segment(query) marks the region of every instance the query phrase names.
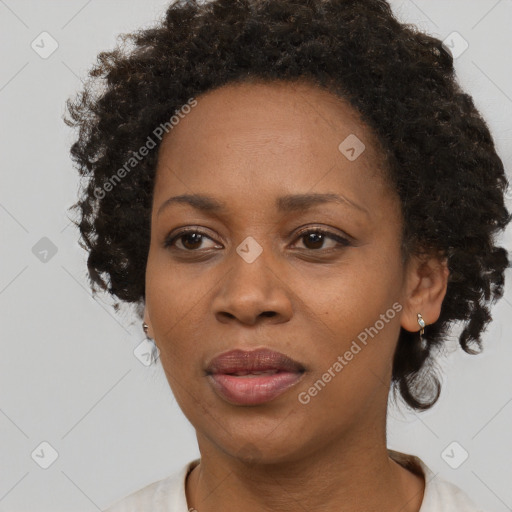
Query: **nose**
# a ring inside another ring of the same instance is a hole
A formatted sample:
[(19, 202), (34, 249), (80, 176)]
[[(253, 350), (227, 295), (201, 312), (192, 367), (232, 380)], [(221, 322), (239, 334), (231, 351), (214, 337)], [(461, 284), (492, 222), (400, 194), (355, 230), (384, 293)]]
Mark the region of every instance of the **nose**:
[(273, 260), (270, 254), (270, 250), (266, 248), (256, 259), (250, 263), (234, 252), (230, 264), (230, 269), (223, 279), (213, 302), (214, 313), (218, 321), (225, 323), (236, 321), (248, 325), (254, 325), (261, 322), (280, 323), (289, 321), (293, 314), (291, 289), (285, 281), (284, 273)]

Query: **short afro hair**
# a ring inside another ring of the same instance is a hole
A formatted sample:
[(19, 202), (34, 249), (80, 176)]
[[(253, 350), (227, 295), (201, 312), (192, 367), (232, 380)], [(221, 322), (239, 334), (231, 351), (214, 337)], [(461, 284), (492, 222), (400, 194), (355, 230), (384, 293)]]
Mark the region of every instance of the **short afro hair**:
[(399, 22), (385, 0), (215, 0), (199, 3), (195, 0), (178, 0), (169, 5), (163, 18), (152, 27), (121, 35), (121, 42), (111, 51), (100, 52), (82, 91), (66, 103), (69, 114), (63, 120), (79, 132), (70, 152), (83, 180), (78, 202), (72, 207), (79, 212), (80, 243), (88, 252), (88, 269), (93, 292), (103, 289), (122, 302), (143, 305), (145, 298), (145, 271), (150, 238), (150, 216), (158, 151), (153, 150), (105, 194), (114, 171), (123, 167), (146, 142), (157, 126), (163, 125), (190, 99), (228, 83), (259, 81), (271, 82), (305, 80), (348, 101), (381, 142), (389, 179), (399, 196), (404, 223), (402, 244), (406, 254), (435, 254), (446, 259), (450, 274), (439, 320), (426, 328), (422, 345), (417, 334), (401, 329), (393, 362), (392, 385), (411, 409), (428, 410), (439, 398), (441, 385), (433, 370), (432, 348), (442, 348), (452, 325), (460, 324), (459, 345), (470, 355), (482, 350), (481, 334), (491, 319), (489, 306), (503, 295), (504, 273), (509, 263), (507, 250), (496, 245), (495, 238), (511, 219), (503, 199), (509, 183), (488, 127), (476, 108), (471, 96), (462, 91), (456, 80), (453, 59), (440, 40), (419, 31), (415, 26)]

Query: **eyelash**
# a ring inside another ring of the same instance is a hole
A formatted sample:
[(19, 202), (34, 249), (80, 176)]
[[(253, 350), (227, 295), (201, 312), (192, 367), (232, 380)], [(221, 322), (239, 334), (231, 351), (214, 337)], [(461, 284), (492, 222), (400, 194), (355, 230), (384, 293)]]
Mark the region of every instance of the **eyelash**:
[[(308, 228), (296, 234), (296, 239), (300, 239), (311, 233), (320, 234), (337, 242), (343, 247), (350, 246), (351, 244), (347, 238), (335, 234), (322, 228)], [(206, 233), (198, 229), (190, 228), (181, 231), (171, 237), (168, 237), (164, 242), (164, 248), (171, 248), (175, 241), (188, 234), (199, 234), (213, 241)], [(178, 249), (176, 250), (187, 252), (199, 252), (199, 249), (194, 250), (186, 249)], [(320, 252), (322, 249), (305, 249), (315, 252)], [(331, 250), (338, 249), (339, 247), (328, 249), (323, 249), (324, 252)]]

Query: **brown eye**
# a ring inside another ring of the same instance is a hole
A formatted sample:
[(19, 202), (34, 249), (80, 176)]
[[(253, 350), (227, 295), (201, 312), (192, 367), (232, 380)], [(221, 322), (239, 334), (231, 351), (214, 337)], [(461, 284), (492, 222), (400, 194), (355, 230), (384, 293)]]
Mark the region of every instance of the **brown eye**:
[(183, 246), (187, 249), (192, 249), (190, 250), (196, 249), (201, 245), (202, 241), (202, 235), (199, 233), (188, 233), (179, 237)]
[[(338, 246), (345, 246), (350, 245), (349, 241), (345, 238), (331, 232), (316, 228), (317, 229), (310, 229), (299, 233), (298, 238), (302, 240), (306, 249), (314, 250), (335, 248)], [(325, 248), (324, 245), (327, 239), (336, 243), (331, 247)]]
[(173, 236), (168, 238), (164, 243), (164, 247), (174, 247), (178, 250), (187, 251), (192, 252), (205, 247), (201, 247), (203, 243), (207, 240), (214, 241), (209, 237), (200, 231), (196, 230), (185, 230), (187, 231), (182, 231)]
[(302, 240), (308, 249), (317, 249), (321, 248), (325, 240), (325, 235), (321, 233), (316, 232), (312, 232), (302, 236)]

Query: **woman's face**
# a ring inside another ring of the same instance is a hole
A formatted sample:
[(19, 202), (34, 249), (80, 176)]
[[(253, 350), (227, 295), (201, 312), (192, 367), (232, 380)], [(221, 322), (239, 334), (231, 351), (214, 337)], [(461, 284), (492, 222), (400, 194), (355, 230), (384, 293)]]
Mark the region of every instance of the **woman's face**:
[[(379, 163), (382, 159), (370, 134), (351, 108), (327, 92), (306, 84), (246, 84), (226, 86), (197, 98), (197, 104), (168, 134), (160, 147), (151, 223), (151, 239), (146, 276), (146, 317), (150, 335), (157, 343), (163, 368), (178, 403), (196, 430), (201, 449), (218, 449), (232, 456), (270, 461), (291, 460), (335, 443), (366, 436), (384, 426), (392, 359), (407, 298), (407, 278), (400, 251), (402, 223), (397, 195), (383, 181)], [(231, 376), (230, 382), (259, 398), (255, 403), (240, 403), (219, 392), (206, 368), (215, 356), (233, 349), (250, 351), (263, 347), (284, 354), (302, 365), (304, 372), (287, 381), (291, 386), (270, 400), (261, 399), (257, 383), (273, 377)], [(208, 196), (202, 203), (168, 199), (183, 195)], [(190, 229), (197, 235), (177, 236)]]

